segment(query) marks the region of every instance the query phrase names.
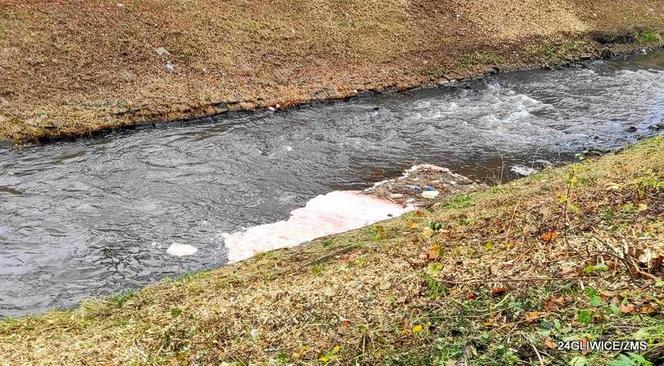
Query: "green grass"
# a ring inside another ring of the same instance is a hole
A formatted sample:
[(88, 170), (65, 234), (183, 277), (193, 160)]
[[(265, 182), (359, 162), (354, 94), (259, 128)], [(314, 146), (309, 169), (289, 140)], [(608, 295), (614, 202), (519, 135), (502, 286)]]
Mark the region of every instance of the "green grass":
[(660, 42), (662, 41), (662, 37), (660, 33), (654, 32), (648, 31), (650, 32), (644, 32), (640, 34), (639, 33), (638, 39), (640, 42), (645, 43), (655, 43)]

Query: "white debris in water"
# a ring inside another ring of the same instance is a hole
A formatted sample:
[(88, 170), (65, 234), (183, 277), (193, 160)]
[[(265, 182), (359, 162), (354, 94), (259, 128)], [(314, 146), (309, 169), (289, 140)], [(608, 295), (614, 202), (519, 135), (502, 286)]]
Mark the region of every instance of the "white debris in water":
[(380, 221), (399, 216), (413, 209), (412, 206), (404, 207), (395, 203), (366, 194), (360, 191), (335, 191), (327, 194), (318, 196), (310, 200), (305, 207), (294, 210), (288, 220), (253, 227), (239, 232), (222, 234), (228, 251), (228, 262), (235, 262), (246, 259), (258, 253), (276, 249), (290, 247), (321, 237), (360, 228)]
[(522, 176), (528, 176), (533, 174), (537, 172), (538, 170), (533, 168), (521, 165), (514, 165), (516, 166), (512, 166), (510, 170), (515, 173)]
[(177, 256), (177, 257), (188, 256), (195, 254), (198, 250), (196, 247), (186, 244), (182, 244), (175, 242), (173, 242), (169, 247), (166, 252), (170, 255)]
[(439, 196), (439, 191), (435, 190), (428, 190), (421, 193), (422, 197), (429, 199), (434, 199)]

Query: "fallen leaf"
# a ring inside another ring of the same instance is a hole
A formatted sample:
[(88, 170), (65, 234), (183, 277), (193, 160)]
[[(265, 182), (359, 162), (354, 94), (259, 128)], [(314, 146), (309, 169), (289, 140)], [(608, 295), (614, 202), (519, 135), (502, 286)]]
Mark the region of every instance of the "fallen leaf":
[(549, 231), (545, 233), (539, 236), (540, 240), (547, 242), (550, 242), (554, 240), (559, 237), (560, 234), (558, 232), (554, 231)]
[(477, 297), (478, 296), (474, 293), (469, 293), (466, 297), (467, 300), (475, 300)]
[(565, 300), (563, 296), (557, 296), (559, 297), (551, 296), (545, 301), (545, 302), (543, 306), (543, 310), (548, 312), (560, 310), (558, 309), (562, 308), (565, 304)]
[(551, 338), (547, 338), (544, 343), (547, 348), (552, 349), (556, 349), (557, 347), (557, 342)]
[(657, 309), (656, 305), (649, 303), (640, 307), (638, 313), (649, 315), (654, 313), (658, 310)]
[(423, 229), (420, 235), (425, 239), (431, 238), (433, 236), (434, 232), (434, 231), (427, 227)]
[(622, 313), (629, 314), (634, 312), (635, 311), (635, 307), (633, 304), (627, 303), (629, 304), (621, 304), (620, 306), (620, 310)]
[(619, 191), (621, 189), (621, 185), (620, 185), (616, 183), (609, 183), (608, 185), (607, 183), (607, 188), (605, 188), (609, 191)]
[(437, 244), (433, 244), (429, 249), (427, 254), (427, 258), (430, 260), (434, 260), (439, 258), (441, 253), (441, 246)]
[(508, 289), (504, 287), (496, 287), (491, 289), (491, 295), (494, 296), (500, 296), (508, 292)]
[(526, 313), (525, 318), (526, 321), (531, 323), (536, 321), (540, 318), (542, 314), (539, 312), (533, 311), (535, 312), (530, 312)]

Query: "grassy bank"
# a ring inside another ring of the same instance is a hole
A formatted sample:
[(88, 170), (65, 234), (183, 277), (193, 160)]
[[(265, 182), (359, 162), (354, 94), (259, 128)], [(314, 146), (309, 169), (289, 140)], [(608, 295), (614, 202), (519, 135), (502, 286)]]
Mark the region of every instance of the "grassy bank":
[(269, 106), (280, 108), (317, 99), (341, 98), (372, 90), (400, 89), (481, 75), (493, 71), (564, 63), (581, 58), (599, 57), (603, 52), (630, 51), (662, 43), (664, 3), (660, 0), (646, 0), (458, 1), (383, 0), (359, 1), (314, 0), (232, 1), (198, 0), (60, 1), (50, 2), (7, 0), (0, 2), (0, 140), (17, 142), (36, 141), (86, 135), (113, 128)]
[[(297, 248), (266, 253), (242, 263), (165, 282), (103, 300), (92, 300), (71, 311), (55, 311), (35, 317), (0, 322), (0, 365), (157, 365), (300, 364), (505, 365), (518, 364), (567, 365), (573, 360), (576, 365), (646, 365), (664, 357), (664, 267), (664, 138), (658, 136), (619, 153), (557, 169), (483, 191), (454, 197), (431, 208), (364, 229), (327, 238)], [(650, 349), (631, 353), (557, 351), (555, 342), (573, 339), (646, 340)]]

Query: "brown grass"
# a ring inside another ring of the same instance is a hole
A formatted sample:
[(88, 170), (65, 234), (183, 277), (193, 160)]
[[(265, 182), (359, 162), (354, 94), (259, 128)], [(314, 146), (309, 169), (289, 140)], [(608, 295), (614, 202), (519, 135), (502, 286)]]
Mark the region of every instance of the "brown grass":
[[(655, 360), (664, 354), (664, 288), (662, 284), (664, 249), (664, 139), (657, 137), (618, 154), (563, 168), (548, 170), (531, 177), (484, 191), (458, 196), (431, 209), (364, 229), (319, 240), (297, 248), (267, 253), (238, 264), (153, 285), (139, 291), (84, 303), (80, 308), (0, 323), (0, 365), (100, 365), (391, 364), (414, 365), (465, 362), (475, 364), (566, 363), (575, 356), (587, 358), (588, 364), (604, 364), (617, 355), (604, 352), (584, 354), (555, 351), (550, 343), (562, 339), (646, 339), (651, 348), (641, 356)], [(430, 222), (441, 222), (442, 229), (435, 228)]]
[[(231, 0), (31, 1), (3, 0), (0, 4), (0, 137), (17, 142), (85, 135), (105, 129), (133, 125), (147, 121), (161, 121), (219, 113), (227, 110), (272, 106), (283, 107), (312, 100), (350, 96), (365, 90), (380, 90), (387, 87), (406, 88), (437, 81), (481, 75), (496, 66), (505, 69), (564, 62), (581, 56), (598, 55), (601, 47), (588, 34), (595, 32), (664, 28), (662, 0), (583, 1), (579, 0), (529, 1), (505, 0), (501, 1), (337, 0), (294, 1), (290, 0), (254, 1)], [(159, 56), (154, 49), (164, 47), (169, 53)], [(168, 62), (176, 67), (172, 73), (166, 68)], [(479, 50), (484, 57), (474, 57)]]

